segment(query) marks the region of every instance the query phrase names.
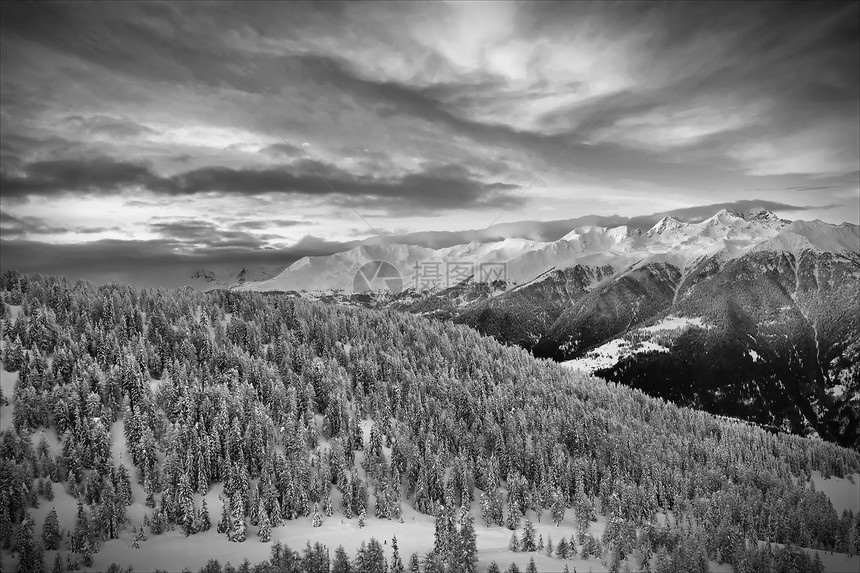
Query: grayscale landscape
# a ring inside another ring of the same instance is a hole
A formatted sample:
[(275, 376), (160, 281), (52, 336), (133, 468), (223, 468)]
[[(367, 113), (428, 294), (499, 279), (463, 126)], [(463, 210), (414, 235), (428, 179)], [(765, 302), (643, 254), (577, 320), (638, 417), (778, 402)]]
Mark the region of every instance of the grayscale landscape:
[(0, 13), (0, 570), (39, 573), (71, 571), (228, 573), (853, 572), (860, 569), (860, 3), (856, 2), (5, 2)]

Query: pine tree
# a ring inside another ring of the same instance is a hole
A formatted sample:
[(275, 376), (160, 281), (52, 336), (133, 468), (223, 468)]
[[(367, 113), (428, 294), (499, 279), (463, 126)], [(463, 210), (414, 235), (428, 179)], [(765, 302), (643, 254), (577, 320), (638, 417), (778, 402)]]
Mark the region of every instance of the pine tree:
[(459, 533), (461, 540), (460, 546), (461, 550), (457, 560), (464, 573), (476, 573), (478, 560), (477, 555), (476, 535), (474, 525), (474, 520), (471, 512), (467, 511), (463, 516)]
[(392, 539), (392, 553), (391, 566), (390, 573), (404, 573), (404, 565), (402, 561), (399, 553), (399, 549), (397, 541), (396, 534)]
[(517, 552), (520, 550), (520, 546), (519, 539), (515, 531), (513, 531), (508, 546), (508, 550), (512, 552)]
[(560, 491), (556, 491), (553, 495), (553, 499), (551, 509), (552, 518), (557, 527), (562, 523), (565, 515), (565, 508), (564, 499)]
[(551, 535), (548, 535), (545, 550), (547, 556), (551, 557), (553, 556), (554, 548), (553, 543), (551, 537)]
[(501, 572), (498, 565), (495, 561), (492, 561), (488, 567), (487, 572), (488, 573), (501, 573)]
[(220, 497), (222, 504), (222, 508), (221, 517), (219, 521), (216, 529), (219, 534), (226, 534), (230, 530), (231, 516), (229, 505), (229, 501), (224, 497)]
[(58, 549), (61, 539), (61, 534), (56, 510), (53, 507), (45, 519), (42, 530), (42, 537), (45, 549), (50, 550), (54, 550)]
[(271, 536), (271, 524), (268, 515), (265, 511), (261, 511), (259, 515), (260, 525), (258, 532), (259, 537), (261, 542), (266, 543), (270, 542)]
[(820, 554), (816, 551), (812, 566), (813, 573), (823, 573), (826, 569), (820, 556)]
[(243, 498), (241, 492), (237, 489), (230, 498), (230, 518), (228, 534), (228, 540), (235, 542), (244, 542), (246, 538), (246, 529)]
[(536, 551), (535, 534), (535, 529), (532, 523), (527, 519), (525, 522), (521, 541), (520, 545), (523, 552), (531, 552)]
[(204, 497), (199, 511), (198, 516), (199, 531), (208, 531), (211, 527), (211, 523), (207, 503)]
[(556, 547), (555, 552), (556, 556), (560, 559), (567, 559), (568, 555), (568, 544), (565, 538), (563, 537), (558, 543)]
[(70, 548), (72, 552), (82, 554), (86, 542), (90, 536), (90, 530), (88, 517), (84, 509), (83, 505), (79, 500), (77, 510), (75, 526), (70, 541)]
[(331, 498), (328, 494), (326, 494), (323, 501), (323, 512), (326, 517), (333, 517), (333, 508)]
[(320, 527), (322, 524), (322, 519), (319, 510), (318, 504), (314, 503), (314, 509), (312, 517), (312, 523), (313, 527)]
[(331, 573), (355, 573), (350, 562), (349, 558), (342, 545), (341, 545), (336, 548), (332, 565)]
[(66, 569), (63, 564), (63, 561), (59, 550), (56, 554), (54, 562), (50, 573), (65, 573)]
[(55, 496), (51, 479), (48, 479), (45, 484), (45, 496), (46, 500), (50, 501), (54, 501)]
[(366, 513), (364, 509), (362, 509), (359, 515), (358, 520), (358, 524), (359, 528), (363, 528), (365, 525), (366, 517)]
[(528, 565), (526, 571), (526, 573), (538, 573), (536, 565), (534, 559), (534, 557), (531, 557)]
[(26, 513), (24, 519), (19, 526), (19, 530), (16, 534), (16, 548), (19, 555), (19, 559), (17, 571), (21, 573), (44, 573), (45, 569), (44, 560), (44, 556), (42, 546), (36, 542), (33, 532), (33, 519)]
[(410, 557), (409, 564), (409, 573), (420, 573), (420, 560), (419, 556), (417, 552), (413, 552)]

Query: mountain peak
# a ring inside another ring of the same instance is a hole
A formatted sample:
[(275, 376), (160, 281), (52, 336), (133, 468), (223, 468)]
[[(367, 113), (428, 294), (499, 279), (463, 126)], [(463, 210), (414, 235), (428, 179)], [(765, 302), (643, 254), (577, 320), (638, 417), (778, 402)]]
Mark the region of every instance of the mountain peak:
[(674, 217), (670, 216), (665, 216), (646, 233), (646, 236), (651, 237), (661, 234), (669, 230), (676, 229), (685, 225), (686, 224)]
[(714, 217), (727, 216), (742, 218), (742, 217), (737, 211), (728, 208), (724, 208), (715, 214)]
[(786, 221), (782, 219), (769, 210), (764, 208), (758, 208), (756, 209), (750, 209), (741, 216), (748, 222), (756, 221), (767, 222), (781, 222), (785, 223)]

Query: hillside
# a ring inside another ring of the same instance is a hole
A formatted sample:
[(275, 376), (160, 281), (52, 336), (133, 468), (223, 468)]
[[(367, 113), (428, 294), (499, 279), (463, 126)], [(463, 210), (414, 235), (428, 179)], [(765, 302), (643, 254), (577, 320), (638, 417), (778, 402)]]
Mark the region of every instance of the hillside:
[[(4, 569), (60, 554), (61, 565), (103, 571), (111, 562), (134, 563), (135, 570), (202, 568), (201, 547), (220, 561), (262, 560), (280, 539), (305, 552), (276, 547), (270, 563), (316, 563), (341, 543), (356, 555), (361, 570), (376, 571), (371, 563), (395, 565), (387, 534), (395, 533), (424, 571), (469, 571), (533, 559), (544, 570), (597, 567), (653, 567), (660, 572), (682, 564), (690, 570), (782, 562), (788, 558), (811, 567), (816, 552), (857, 553), (858, 519), (851, 511), (837, 512), (827, 496), (813, 488), (813, 478), (845, 478), (860, 471), (860, 454), (829, 443), (778, 433), (673, 405), (635, 390), (582, 375), (477, 334), (473, 329), (402, 313), (310, 303), (279, 294), (138, 290), (124, 285), (96, 286), (64, 279), (7, 273), (3, 277), (3, 393), (7, 400), (0, 437), (0, 527)], [(40, 512), (53, 504), (70, 537), (46, 535)], [(550, 536), (568, 548), (549, 556), (536, 551)], [(505, 550), (513, 530), (520, 553)]]
[[(685, 223), (667, 216), (644, 233), (630, 228), (579, 227), (555, 242), (513, 240), (463, 245), (436, 250), (375, 242), (331, 257), (309, 258), (290, 266), (271, 281), (244, 284), (239, 290), (290, 290), (296, 296), (349, 305), (393, 309), (464, 324), (505, 343), (518, 345), (534, 353), (679, 403), (806, 435), (816, 435), (860, 450), (860, 325), (860, 226), (848, 224), (834, 225), (816, 221), (786, 221), (763, 209), (741, 214), (724, 210), (698, 223)], [(376, 257), (400, 269), (404, 290), (356, 292), (347, 287), (358, 267)], [(443, 274), (420, 286), (409, 281), (423, 266), (470, 260), (472, 272), (452, 280)], [(647, 329), (673, 317), (707, 323), (709, 328), (653, 333)], [(482, 264), (505, 264), (505, 278), (481, 281), (480, 268)]]

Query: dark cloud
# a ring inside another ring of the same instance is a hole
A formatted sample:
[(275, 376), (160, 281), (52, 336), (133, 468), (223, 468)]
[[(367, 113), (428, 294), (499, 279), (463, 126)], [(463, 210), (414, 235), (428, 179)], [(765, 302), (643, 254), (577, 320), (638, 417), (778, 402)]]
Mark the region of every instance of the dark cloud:
[(25, 237), (33, 234), (56, 233), (64, 233), (70, 230), (64, 226), (57, 226), (41, 218), (29, 216), (16, 217), (4, 211), (0, 211), (0, 235), (7, 238), (16, 238)]
[(285, 167), (256, 168), (204, 167), (168, 177), (158, 176), (146, 165), (103, 157), (83, 160), (57, 160), (34, 162), (23, 167), (23, 175), (2, 174), (2, 197), (19, 198), (30, 195), (45, 195), (71, 193), (111, 193), (138, 188), (161, 194), (177, 196), (211, 193), (245, 195), (277, 193), (313, 196), (343, 195), (360, 204), (392, 211), (417, 208), (436, 210), (515, 206), (521, 202), (509, 193), (519, 188), (514, 184), (478, 181), (465, 167), (454, 165), (436, 166), (397, 178), (383, 179), (352, 174), (335, 166), (315, 161), (301, 161)]
[(23, 167), (21, 174), (11, 174), (5, 171), (0, 176), (0, 192), (4, 198), (20, 198), (30, 195), (48, 195), (66, 193), (107, 193), (124, 191), (134, 187), (142, 187), (149, 188), (158, 186), (162, 180), (145, 165), (103, 157), (88, 159), (63, 159), (40, 161), (27, 164)]
[(280, 235), (269, 234), (255, 234), (229, 229), (223, 229), (219, 226), (209, 221), (190, 219), (150, 222), (148, 226), (149, 230), (162, 236), (165, 240), (172, 241), (186, 250), (190, 248), (203, 250), (222, 249), (260, 249), (266, 247), (268, 241), (283, 239)]
[(6, 238), (26, 238), (34, 235), (75, 233), (84, 234), (94, 234), (117, 230), (117, 227), (89, 227), (57, 225), (41, 217), (29, 216), (15, 216), (4, 211), (0, 211), (0, 235)]

